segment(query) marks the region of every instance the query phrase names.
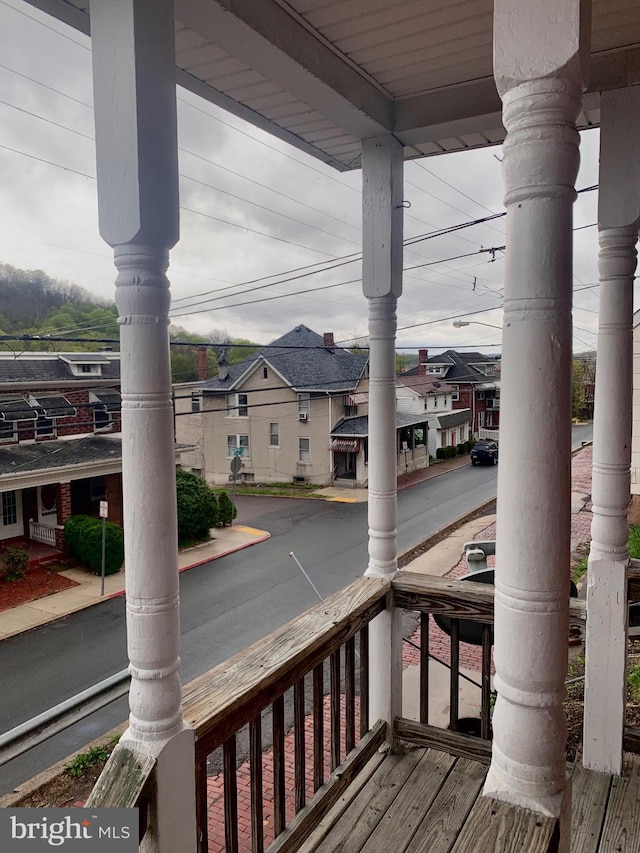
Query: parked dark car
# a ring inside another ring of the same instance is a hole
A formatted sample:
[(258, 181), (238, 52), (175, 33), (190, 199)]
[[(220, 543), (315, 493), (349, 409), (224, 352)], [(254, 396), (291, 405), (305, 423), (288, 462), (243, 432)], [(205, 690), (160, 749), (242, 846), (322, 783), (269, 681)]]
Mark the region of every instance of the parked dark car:
[(478, 441), (471, 450), (471, 461), (472, 465), (481, 464), (488, 464), (495, 465), (498, 461), (498, 446), (496, 442), (492, 441)]

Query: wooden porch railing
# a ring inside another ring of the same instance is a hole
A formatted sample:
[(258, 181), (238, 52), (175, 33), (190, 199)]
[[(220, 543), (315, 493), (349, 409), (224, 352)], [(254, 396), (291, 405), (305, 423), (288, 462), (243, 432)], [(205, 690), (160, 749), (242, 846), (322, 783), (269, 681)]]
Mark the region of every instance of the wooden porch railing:
[[(419, 722), (402, 717), (394, 720), (394, 736), (419, 745), (440, 748), (451, 754), (489, 763), (491, 758), (491, 650), (493, 641), (494, 601), (494, 585), (446, 579), (402, 571), (392, 582), (394, 605), (399, 608), (420, 612), (420, 703)], [(460, 645), (461, 626), (466, 623), (476, 623), (481, 626), (482, 660), (480, 679), (481, 706), (480, 715), (480, 737), (459, 732)], [(433, 614), (448, 619), (450, 639), (450, 702), (449, 729), (444, 729), (428, 724), (429, 704), (429, 640), (430, 618)], [(571, 598), (570, 617), (572, 624), (583, 624), (586, 614), (585, 603)]]
[[(185, 720), (196, 732), (196, 785), (199, 852), (209, 851), (209, 826), (217, 826), (216, 839), (228, 853), (237, 853), (240, 846), (239, 771), (249, 778), (250, 794), (242, 813), (250, 816), (251, 846), (253, 853), (292, 853), (299, 848), (369, 760), (375, 757), (387, 736), (386, 723), (369, 721), (368, 624), (389, 605), (420, 612), (420, 708), (418, 721), (399, 716), (394, 722), (394, 735), (400, 740), (488, 763), (491, 757), (490, 688), (494, 586), (402, 572), (391, 582), (365, 577), (186, 686), (183, 703)], [(479, 623), (482, 643), (480, 738), (458, 731), (461, 623)], [(449, 730), (429, 724), (429, 620), (432, 615), (449, 618), (451, 659)], [(122, 805), (126, 794), (127, 804), (141, 804), (143, 820), (153, 767), (142, 764), (138, 756), (124, 754), (117, 763), (115, 750), (110, 774), (92, 796), (92, 805)], [(583, 625), (586, 605), (573, 598), (570, 607), (571, 623)], [(265, 754), (263, 739), (266, 731), (273, 748)], [(222, 807), (216, 802), (222, 777)], [(209, 777), (219, 786), (209, 792)]]
[[(225, 848), (230, 853), (238, 851), (238, 735), (248, 726), (252, 850), (261, 853), (274, 834), (269, 853), (294, 851), (385, 740), (386, 726), (381, 721), (370, 727), (368, 708), (368, 623), (386, 608), (390, 582), (363, 577), (326, 601), (189, 685), (184, 698), (185, 720), (196, 732), (196, 784), (200, 852), (208, 851), (208, 764), (214, 752), (220, 748), (223, 783)], [(265, 834), (265, 814), (271, 782), (263, 778), (263, 732), (268, 721), (267, 709), (271, 710), (273, 823)], [(287, 728), (285, 694), (292, 689), (294, 789), (287, 792), (285, 769), (285, 735)], [(329, 661), (329, 751), (325, 755), (324, 662)], [(311, 697), (311, 766), (307, 767), (307, 729), (305, 722), (308, 693)]]

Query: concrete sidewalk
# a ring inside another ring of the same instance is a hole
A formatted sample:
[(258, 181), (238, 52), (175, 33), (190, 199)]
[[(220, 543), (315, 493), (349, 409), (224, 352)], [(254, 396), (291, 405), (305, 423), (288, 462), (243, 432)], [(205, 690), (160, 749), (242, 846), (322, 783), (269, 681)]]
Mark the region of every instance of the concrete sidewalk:
[[(101, 578), (86, 570), (74, 568), (59, 573), (77, 582), (78, 586), (29, 602), (11, 609), (0, 612), (0, 640), (13, 636), (111, 598), (124, 594), (125, 584), (125, 570), (105, 577), (105, 594), (101, 596)], [(181, 572), (271, 538), (268, 532), (241, 525), (235, 525), (229, 528), (216, 528), (211, 541), (179, 551), (179, 568)]]

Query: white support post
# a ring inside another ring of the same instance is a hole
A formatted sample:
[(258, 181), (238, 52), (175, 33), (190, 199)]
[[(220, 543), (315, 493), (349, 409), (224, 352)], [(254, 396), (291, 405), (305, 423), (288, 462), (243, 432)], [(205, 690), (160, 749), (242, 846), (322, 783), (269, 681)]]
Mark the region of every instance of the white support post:
[(155, 791), (148, 828), (141, 850), (160, 853), (196, 851), (194, 732), (184, 725), (181, 707), (179, 598), (175, 466), (168, 331), (169, 283), (166, 274), (170, 249), (179, 237), (177, 133), (175, 91), (174, 18), (172, 0), (91, 0), (91, 19), (100, 233), (113, 249), (117, 269), (116, 296), (121, 334), (123, 473), (128, 648), (131, 677), (129, 726), (121, 742), (156, 758)]
[[(369, 564), (366, 574), (391, 579), (397, 571), (397, 476), (395, 362), (396, 306), (402, 287), (403, 223), (403, 146), (390, 135), (363, 141), (363, 291), (369, 302), (369, 343), (370, 347), (368, 515), (369, 523)], [(370, 634), (370, 719), (385, 719), (388, 724), (388, 740), (392, 744), (392, 723), (401, 710), (402, 682), (402, 640), (400, 611), (390, 607), (372, 622)]]
[(567, 665), (570, 552), (570, 457), (572, 334), (572, 212), (579, 159), (579, 136), (575, 124), (580, 108), (583, 82), (581, 52), (588, 48), (581, 38), (583, 12), (581, 0), (494, 0), (494, 75), (503, 103), (503, 119), (507, 132), (503, 161), (507, 214), (507, 247), (505, 277), (495, 609), (495, 684), (498, 694), (493, 721), (494, 736), (492, 758), (484, 794), (561, 819), (561, 848), (568, 851), (567, 777), (565, 765), (566, 726), (562, 706)]
[(634, 87), (601, 94), (600, 169), (599, 179), (600, 301), (594, 422), (592, 497), (593, 501), (592, 536), (587, 580), (586, 672), (584, 711), (583, 760), (585, 768), (621, 775), (623, 759), (623, 733), (626, 698), (628, 529), (627, 516), (630, 497), (630, 476), (632, 423), (633, 327), (633, 285), (636, 268), (636, 245), (640, 220), (640, 87)]

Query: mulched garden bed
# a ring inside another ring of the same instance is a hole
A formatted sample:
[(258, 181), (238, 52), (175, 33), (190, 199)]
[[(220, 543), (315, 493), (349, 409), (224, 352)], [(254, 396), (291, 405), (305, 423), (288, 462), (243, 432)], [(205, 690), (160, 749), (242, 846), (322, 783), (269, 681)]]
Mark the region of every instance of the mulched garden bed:
[(24, 578), (13, 580), (0, 579), (0, 612), (78, 585), (77, 582), (58, 573), (69, 566), (56, 562), (42, 566), (28, 568)]

